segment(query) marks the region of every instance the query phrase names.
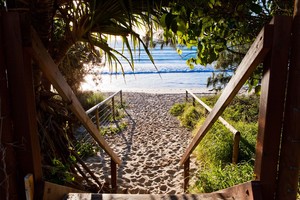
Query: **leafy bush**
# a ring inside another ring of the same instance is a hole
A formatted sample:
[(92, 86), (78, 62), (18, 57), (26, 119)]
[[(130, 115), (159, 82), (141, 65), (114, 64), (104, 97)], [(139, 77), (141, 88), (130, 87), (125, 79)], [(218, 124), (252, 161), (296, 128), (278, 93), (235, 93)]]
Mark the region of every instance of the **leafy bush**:
[(252, 164), (247, 162), (243, 162), (236, 165), (232, 164), (225, 165), (223, 168), (223, 164), (215, 165), (211, 165), (208, 167), (206, 167), (197, 174), (197, 180), (194, 186), (190, 188), (190, 191), (194, 193), (207, 193), (215, 191), (226, 188), (245, 182), (252, 180), (254, 172), (253, 171), (253, 166)]
[(96, 93), (89, 91), (84, 91), (77, 94), (77, 97), (84, 109), (86, 110), (99, 103), (105, 99), (104, 95), (100, 93)]
[(81, 158), (85, 158), (90, 157), (96, 155), (96, 154), (99, 150), (99, 147), (88, 142), (78, 142), (75, 146), (76, 151), (77, 149), (77, 153)]
[(191, 130), (194, 128), (198, 121), (201, 115), (201, 114), (195, 107), (191, 106), (189, 107), (187, 107), (180, 117), (181, 123), (184, 126)]
[[(230, 163), (232, 159), (233, 137), (232, 133), (225, 127), (219, 122), (216, 122), (197, 147), (194, 153), (197, 157), (197, 159), (201, 161), (206, 163), (210, 163), (216, 165), (220, 163), (220, 161), (224, 165)], [(204, 119), (203, 118), (198, 125), (203, 123)]]
[(173, 105), (170, 111), (170, 113), (174, 116), (178, 116), (182, 115), (182, 114), (184, 111), (186, 104), (183, 104), (177, 103)]
[[(226, 120), (228, 120), (236, 122), (242, 121), (247, 122), (257, 122), (258, 118), (259, 110), (259, 96), (254, 94), (252, 95), (246, 95), (236, 96), (231, 103), (227, 107), (222, 115)], [(212, 108), (220, 96), (217, 95), (213, 96), (208, 96), (200, 99)]]
[[(253, 170), (256, 140), (258, 126), (259, 98), (255, 94), (250, 96), (237, 96), (225, 110), (222, 116), (226, 120), (241, 133), (241, 140), (239, 150), (239, 164), (235, 165), (231, 164), (232, 159), (233, 139), (233, 134), (222, 124), (218, 120), (211, 128), (195, 150), (194, 153), (199, 161), (201, 166), (204, 166), (197, 176), (197, 180), (194, 186), (189, 189), (193, 192), (210, 192), (218, 190), (251, 180), (253, 176)], [(196, 108), (189, 104), (184, 106), (176, 105), (177, 108), (184, 108), (184, 112), (176, 112), (181, 114), (177, 116), (181, 121), (182, 125), (190, 129), (201, 126), (205, 120), (205, 110), (196, 103)], [(209, 96), (201, 98), (205, 103), (211, 107), (213, 107), (219, 96)]]

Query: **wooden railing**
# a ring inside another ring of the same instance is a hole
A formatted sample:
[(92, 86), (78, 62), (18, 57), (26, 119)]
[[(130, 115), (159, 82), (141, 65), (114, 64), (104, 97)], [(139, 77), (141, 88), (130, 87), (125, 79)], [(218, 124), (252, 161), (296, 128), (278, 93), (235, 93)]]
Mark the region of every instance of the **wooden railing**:
[(100, 107), (101, 106), (108, 102), (110, 100), (112, 100), (112, 107), (113, 111), (112, 111), (114, 115), (115, 110), (114, 112), (115, 108), (115, 100), (114, 102), (115, 96), (119, 94), (120, 96), (120, 102), (121, 106), (123, 105), (122, 100), (123, 102), (122, 97), (122, 90), (120, 90), (116, 92), (108, 97), (104, 100), (94, 106), (86, 111), (86, 114), (90, 114), (95, 111), (97, 112), (97, 111)]
[[(233, 148), (232, 163), (235, 164), (238, 162), (239, 147), (240, 139), (240, 132), (237, 130), (222, 117), (221, 116), (217, 119), (233, 134), (234, 139), (233, 140)], [(212, 109), (206, 104), (198, 98), (195, 94), (188, 90), (186, 90), (186, 102), (188, 102), (188, 95), (191, 95), (192, 97), (193, 106), (195, 106), (195, 101), (196, 101), (206, 109), (206, 111), (211, 112)]]
[[(99, 131), (88, 115), (86, 113), (79, 101), (68, 84), (55, 63), (45, 48), (37, 34), (35, 30), (32, 27), (31, 31), (32, 47), (30, 53), (39, 66), (44, 75), (51, 83), (61, 96), (65, 102), (67, 102), (68, 106), (90, 134), (101, 148), (111, 157), (111, 167), (112, 171), (116, 171), (116, 164), (121, 165), (121, 160), (110, 147), (105, 140), (99, 133)], [(116, 190), (115, 184), (116, 182), (116, 176), (114, 175), (111, 180), (112, 184), (112, 191)]]
[[(107, 126), (112, 123), (110, 119), (111, 118), (115, 120), (117, 107), (116, 102), (117, 95), (119, 95), (118, 103), (121, 105), (118, 107), (122, 107), (123, 103), (122, 96), (122, 90), (119, 90), (113, 94), (108, 97), (104, 100), (92, 107), (86, 111), (86, 114), (90, 116), (91, 120), (95, 123), (96, 126), (99, 131), (99, 134), (101, 134), (101, 128), (105, 128), (105, 126)], [(111, 170), (111, 185), (113, 192), (116, 192), (117, 184), (117, 171), (116, 162), (114, 162), (112, 158), (111, 161), (111, 166), (110, 164)], [(91, 137), (88, 133), (83, 140), (87, 140), (91, 139)], [(111, 101), (111, 106), (109, 106), (110, 102), (108, 101)]]
[(191, 143), (182, 157), (180, 161), (180, 166), (184, 166), (184, 190), (186, 191), (188, 187), (189, 179), (189, 173), (190, 155), (213, 125), (214, 123), (220, 116), (231, 101), (236, 95), (240, 89), (245, 83), (257, 66), (257, 65), (261, 63), (266, 55), (269, 51), (272, 46), (273, 36), (272, 38), (273, 30), (273, 25), (266, 25), (261, 31), (252, 45), (246, 55), (237, 69), (235, 75), (231, 79), (223, 91), (221, 95), (213, 108), (202, 125), (197, 132)]

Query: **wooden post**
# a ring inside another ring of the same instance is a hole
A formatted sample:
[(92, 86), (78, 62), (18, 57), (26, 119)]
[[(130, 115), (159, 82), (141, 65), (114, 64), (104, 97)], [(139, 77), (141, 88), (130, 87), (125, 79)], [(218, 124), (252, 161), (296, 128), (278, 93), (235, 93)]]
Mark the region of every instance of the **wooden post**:
[(114, 153), (105, 140), (99, 133), (98, 129), (87, 114), (82, 107), (82, 106), (72, 90), (61, 73), (39, 38), (35, 30), (33, 28), (31, 29), (32, 45), (31, 54), (39, 66), (46, 78), (50, 81), (61, 96), (63, 100), (69, 103), (68, 107), (69, 107), (76, 116), (81, 122), (95, 140), (103, 149), (107, 153), (112, 157), (117, 164), (122, 163), (118, 156)]
[(189, 176), (190, 160), (190, 155), (185, 162), (184, 165), (184, 192), (187, 192), (187, 190), (189, 186)]
[(99, 116), (99, 109), (97, 106), (96, 111), (96, 115), (95, 113), (96, 121), (96, 125), (98, 130), (100, 131), (100, 127)]
[(300, 161), (300, 92), (300, 24), (300, 0), (295, 0), (294, 15), (292, 26), (291, 58), (290, 62), (288, 82), (284, 121), (279, 167), (279, 172), (277, 192), (276, 199), (283, 200), (292, 200), (296, 199), (297, 194), (299, 177)]
[(233, 150), (232, 162), (233, 164), (237, 164), (238, 162), (239, 146), (240, 139), (241, 135), (240, 137), (240, 132), (236, 132), (234, 135), (234, 139)]
[(184, 164), (186, 160), (190, 155), (212, 126), (214, 122), (218, 119), (227, 106), (236, 95), (240, 89), (255, 69), (261, 62), (269, 51), (272, 45), (270, 38), (273, 32), (273, 27), (269, 25), (266, 25), (259, 34), (254, 42), (251, 46), (246, 55), (240, 64), (235, 74), (226, 86), (214, 107), (202, 125), (198, 130), (196, 135), (193, 139), (180, 161), (180, 166)]
[(116, 193), (117, 191), (117, 167), (115, 162), (111, 159), (111, 181), (112, 193)]
[(120, 90), (120, 104), (122, 108), (123, 106), (123, 96), (122, 98), (123, 94), (122, 96), (122, 90)]
[(17, 180), (17, 169), (16, 162), (15, 151), (12, 144), (15, 143), (12, 123), (10, 106), (9, 105), (10, 100), (9, 95), (7, 75), (6, 70), (7, 72), (7, 65), (5, 64), (4, 53), (5, 49), (3, 46), (4, 42), (2, 39), (2, 32), (6, 29), (2, 25), (2, 18), (0, 15), (0, 139), (0, 155), (1, 159), (0, 164), (0, 181), (1, 185), (0, 190), (0, 199), (10, 199), (15, 200), (19, 199), (18, 194), (17, 187), (18, 189)]
[(186, 95), (185, 100), (186, 104), (188, 101), (188, 91), (186, 91)]
[(114, 121), (115, 119), (115, 104), (114, 97), (112, 97), (112, 114)]
[[(17, 178), (19, 185), (18, 191), (20, 199), (25, 199), (24, 178), (28, 173), (32, 173), (34, 176), (35, 188), (38, 190), (42, 180), (42, 174), (40, 149), (37, 126), (37, 121), (35, 101), (33, 86), (31, 60), (31, 56), (26, 53), (29, 47), (23, 47), (22, 40), (30, 38), (30, 26), (28, 18), (25, 16), (10, 12), (4, 13), (3, 11), (2, 16), (2, 24), (3, 30), (2, 34), (3, 38), (3, 48), (7, 67), (8, 83), (11, 97), (10, 102), (15, 138), (14, 144), (17, 158), (17, 162), (15, 163), (18, 167), (18, 178)], [(23, 23), (21, 28), (20, 18)], [(26, 41), (27, 46), (30, 42)]]
[(274, 18), (274, 26), (273, 45), (271, 50), (265, 58), (263, 75), (261, 87), (261, 91), (259, 115), (259, 125), (256, 149), (255, 170), (256, 180), (261, 181), (263, 199), (274, 199), (276, 188), (277, 169), (279, 157), (279, 148), (281, 135), (283, 116), (284, 103), (286, 84), (288, 59), (290, 42), (291, 17), (278, 17), (280, 16)]
[(192, 103), (195, 108), (195, 98), (193, 96), (192, 101), (193, 99)]

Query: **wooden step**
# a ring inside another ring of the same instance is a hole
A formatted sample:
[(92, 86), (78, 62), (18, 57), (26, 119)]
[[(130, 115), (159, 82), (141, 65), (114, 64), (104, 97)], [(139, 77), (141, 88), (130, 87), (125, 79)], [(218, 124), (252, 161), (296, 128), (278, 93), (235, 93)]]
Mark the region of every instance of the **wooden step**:
[(71, 193), (67, 195), (67, 197), (63, 200), (231, 200), (234, 198), (231, 196), (227, 196), (221, 193), (217, 194), (218, 193), (206, 194), (177, 194), (179, 195), (171, 194), (152, 195), (150, 194), (102, 194), (80, 193)]

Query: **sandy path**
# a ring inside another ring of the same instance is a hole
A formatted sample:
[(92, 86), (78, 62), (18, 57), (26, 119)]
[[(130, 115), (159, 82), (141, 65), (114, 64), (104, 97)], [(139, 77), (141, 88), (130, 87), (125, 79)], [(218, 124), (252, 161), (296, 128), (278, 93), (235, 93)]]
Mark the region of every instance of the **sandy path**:
[[(129, 193), (133, 194), (138, 193), (164, 194), (168, 193), (170, 194), (183, 193), (183, 169), (179, 169), (179, 161), (191, 139), (191, 133), (184, 128), (180, 127), (179, 120), (169, 114), (169, 110), (174, 103), (184, 101), (184, 94), (157, 94), (135, 93), (124, 93), (123, 97), (126, 103), (126, 111), (128, 115), (128, 128), (120, 134), (105, 137), (107, 141), (118, 156), (119, 155), (123, 162), (118, 168), (118, 193)], [(107, 158), (103, 159), (103, 153), (100, 152), (101, 156), (94, 157), (87, 160), (89, 166), (94, 169), (95, 173), (100, 179), (109, 181), (110, 174), (109, 159)], [(192, 158), (191, 170), (195, 169), (194, 160)]]

